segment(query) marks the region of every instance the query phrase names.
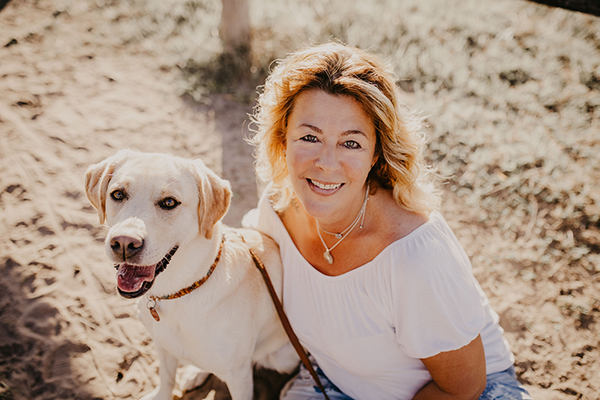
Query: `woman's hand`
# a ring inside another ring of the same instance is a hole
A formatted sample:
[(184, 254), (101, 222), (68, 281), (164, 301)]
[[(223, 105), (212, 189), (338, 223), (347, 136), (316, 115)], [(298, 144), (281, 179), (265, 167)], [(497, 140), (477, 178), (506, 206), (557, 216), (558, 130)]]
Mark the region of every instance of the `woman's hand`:
[(478, 399), (486, 386), (486, 367), (484, 349), (480, 335), (469, 344), (457, 350), (442, 353), (422, 360), (432, 376), (432, 381), (427, 384), (415, 395), (414, 399)]

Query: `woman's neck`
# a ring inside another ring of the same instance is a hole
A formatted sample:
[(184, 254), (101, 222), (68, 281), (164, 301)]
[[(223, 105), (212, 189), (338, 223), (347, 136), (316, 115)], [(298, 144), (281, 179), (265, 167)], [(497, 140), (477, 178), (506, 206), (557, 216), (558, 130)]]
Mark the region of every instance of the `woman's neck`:
[[(306, 212), (300, 203), (296, 202), (291, 204), (286, 211), (279, 215), (292, 240), (307, 262), (320, 272), (330, 276), (338, 276), (360, 267), (372, 260), (387, 246), (408, 234), (428, 220), (428, 216), (409, 212), (401, 208), (395, 201), (390, 193), (383, 189), (378, 189), (368, 200), (363, 229), (356, 228), (338, 246), (331, 251), (334, 260), (333, 264), (328, 264), (323, 256), (325, 249), (317, 233), (317, 220)], [(339, 239), (331, 235), (324, 234), (323, 238), (330, 249)]]

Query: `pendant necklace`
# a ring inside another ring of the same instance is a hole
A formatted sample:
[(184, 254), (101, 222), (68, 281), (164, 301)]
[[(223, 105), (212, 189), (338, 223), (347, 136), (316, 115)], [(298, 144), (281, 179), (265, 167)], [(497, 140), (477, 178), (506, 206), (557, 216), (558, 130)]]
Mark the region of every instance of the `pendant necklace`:
[[(338, 233), (329, 232), (320, 227), (318, 220), (316, 221), (317, 225), (317, 231), (320, 239), (322, 243), (326, 250), (323, 254), (323, 256), (326, 262), (331, 265), (334, 261), (331, 251), (340, 244), (342, 240), (346, 238), (352, 231), (356, 226), (360, 219), (360, 228), (362, 228), (364, 224), (364, 220), (367, 202), (369, 199), (368, 195), (369, 193), (369, 183), (367, 183), (365, 198), (360, 210), (354, 221), (345, 229), (342, 232)], [(338, 240), (332, 247), (328, 248), (321, 234), (321, 230), (326, 233), (335, 236)]]

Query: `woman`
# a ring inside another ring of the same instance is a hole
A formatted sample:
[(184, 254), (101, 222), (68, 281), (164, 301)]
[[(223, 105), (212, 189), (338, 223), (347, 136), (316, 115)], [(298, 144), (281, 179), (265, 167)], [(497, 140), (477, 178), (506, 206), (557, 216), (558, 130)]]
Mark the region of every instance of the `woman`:
[[(258, 175), (270, 183), (256, 208), (245, 217), (243, 224), (261, 230), (275, 239), (280, 246), (284, 269), (283, 303), (297, 336), (314, 359), (331, 399), (462, 399), (491, 398), (530, 398), (514, 377), (513, 357), (487, 299), (471, 272), (470, 261), (440, 213), (434, 210), (439, 201), (421, 156), (423, 139), (419, 132), (419, 118), (405, 110), (399, 101), (393, 76), (374, 56), (355, 48), (332, 43), (296, 52), (279, 64), (268, 78), (255, 113), (256, 133), (252, 140), (256, 148)], [(282, 397), (289, 400), (323, 398), (303, 368)]]

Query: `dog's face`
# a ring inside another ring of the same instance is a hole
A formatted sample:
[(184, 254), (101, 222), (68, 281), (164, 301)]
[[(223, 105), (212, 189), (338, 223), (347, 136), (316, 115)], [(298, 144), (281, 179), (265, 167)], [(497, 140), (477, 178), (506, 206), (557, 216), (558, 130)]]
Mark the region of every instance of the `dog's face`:
[(105, 244), (107, 255), (118, 267), (118, 288), (121, 295), (130, 298), (139, 297), (150, 289), (157, 274), (163, 271), (177, 250), (200, 235), (211, 240), (214, 225), (223, 217), (229, 206), (231, 195), (229, 183), (219, 178), (199, 160), (192, 161), (164, 154), (134, 152), (129, 150), (122, 150), (112, 157), (90, 167), (86, 174), (86, 192), (89, 200), (98, 211), (101, 223), (107, 222), (110, 228)]

